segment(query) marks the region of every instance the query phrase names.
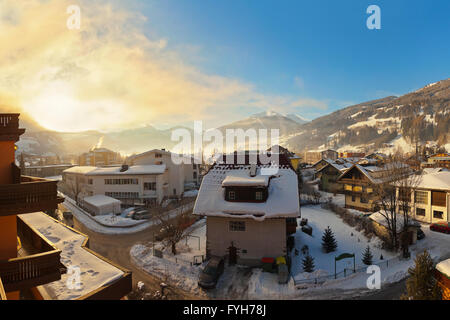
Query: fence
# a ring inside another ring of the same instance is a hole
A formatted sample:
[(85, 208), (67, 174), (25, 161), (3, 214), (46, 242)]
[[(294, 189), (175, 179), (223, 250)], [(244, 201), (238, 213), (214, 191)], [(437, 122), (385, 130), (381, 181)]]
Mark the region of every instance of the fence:
[[(354, 270), (351, 268), (345, 268), (341, 271), (330, 275), (305, 279), (297, 279), (293, 278), (296, 286), (304, 284), (321, 284), (326, 281), (329, 280), (341, 279), (354, 274), (359, 273), (365, 273), (369, 266), (365, 265), (359, 267)], [(401, 260), (399, 257), (395, 257), (387, 260), (381, 260), (376, 263), (371, 264), (376, 265), (380, 267), (380, 269), (386, 269), (393, 265)]]
[(151, 249), (152, 251), (153, 256), (173, 262), (177, 263), (175, 264), (180, 264), (180, 263), (191, 266), (198, 265), (202, 264), (205, 260), (206, 256), (204, 255), (197, 255), (192, 257), (192, 261), (178, 257), (165, 254), (163, 251), (156, 249)]

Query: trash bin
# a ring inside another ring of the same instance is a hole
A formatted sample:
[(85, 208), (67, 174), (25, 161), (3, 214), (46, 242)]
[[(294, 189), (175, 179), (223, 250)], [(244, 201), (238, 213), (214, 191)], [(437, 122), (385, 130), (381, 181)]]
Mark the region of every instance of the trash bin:
[(275, 268), (274, 269), (275, 259), (270, 257), (269, 257), (265, 257), (261, 259), (262, 265), (262, 269), (266, 272), (274, 272)]
[(278, 267), (278, 283), (281, 284), (286, 284), (288, 281), (289, 277), (289, 273), (288, 268), (286, 264), (279, 264)]

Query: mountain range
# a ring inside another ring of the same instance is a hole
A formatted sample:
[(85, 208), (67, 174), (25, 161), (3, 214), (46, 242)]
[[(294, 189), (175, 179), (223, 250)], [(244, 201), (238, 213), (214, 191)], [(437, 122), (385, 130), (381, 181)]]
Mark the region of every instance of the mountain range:
[[(226, 129), (280, 129), (280, 145), (297, 152), (305, 150), (331, 148), (343, 150), (384, 150), (388, 152), (399, 148), (408, 153), (416, 141), (421, 144), (429, 140), (450, 150), (450, 78), (426, 86), (418, 90), (399, 97), (391, 96), (350, 106), (310, 121), (296, 114), (284, 114), (269, 110), (217, 128), (225, 133)], [(101, 141), (104, 147), (126, 154), (141, 152), (155, 148), (165, 148), (170, 150), (177, 143), (171, 140), (172, 129), (160, 130), (150, 125), (138, 128), (106, 133), (91, 131), (68, 133), (45, 130), (30, 117), (22, 112), (20, 126), (28, 129), (17, 144), (20, 151), (30, 154), (80, 154), (89, 150)], [(0, 112), (14, 112), (3, 108), (0, 101)]]

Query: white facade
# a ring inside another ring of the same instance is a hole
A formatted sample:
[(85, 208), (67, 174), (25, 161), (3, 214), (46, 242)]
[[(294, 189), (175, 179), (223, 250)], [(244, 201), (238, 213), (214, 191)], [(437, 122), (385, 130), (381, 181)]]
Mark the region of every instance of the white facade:
[(194, 163), (193, 159), (186, 158), (188, 163), (176, 164), (172, 161), (172, 153), (168, 151), (155, 149), (144, 153), (133, 156), (129, 159), (131, 165), (155, 165), (162, 164), (166, 165), (168, 172), (168, 187), (164, 195), (169, 197), (172, 196), (180, 197), (185, 190), (185, 184), (193, 183), (198, 186), (199, 182), (199, 165)]
[(158, 165), (154, 166), (131, 166), (126, 170), (121, 171), (121, 167), (95, 168), (97, 167), (74, 167), (63, 172), (63, 181), (65, 185), (65, 191), (74, 198), (74, 189), (80, 190), (77, 200), (96, 195), (105, 195), (119, 200), (126, 205), (160, 203), (168, 192), (166, 191), (168, 187), (168, 173), (165, 165)]

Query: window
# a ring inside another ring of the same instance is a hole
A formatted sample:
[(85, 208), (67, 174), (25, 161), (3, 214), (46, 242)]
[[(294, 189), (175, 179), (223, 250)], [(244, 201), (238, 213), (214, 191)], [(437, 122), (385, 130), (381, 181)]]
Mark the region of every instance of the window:
[(235, 192), (233, 191), (229, 191), (228, 194), (228, 199), (231, 200), (235, 200)]
[(162, 156), (162, 154), (158, 153), (156, 153), (155, 156), (155, 158), (161, 158)]
[(197, 172), (193, 172), (193, 179), (197, 179)]
[(145, 182), (144, 185), (144, 190), (148, 190), (155, 191), (156, 189), (156, 182)]
[(105, 195), (111, 197), (121, 199), (119, 198), (126, 199), (138, 199), (139, 197), (139, 193), (135, 192), (105, 192)]
[(93, 184), (93, 179), (88, 179), (88, 184), (91, 185)]
[(362, 196), (361, 195), (360, 202), (363, 203), (367, 204), (368, 203), (368, 199), (366, 197)]
[(428, 204), (428, 192), (424, 191), (415, 191), (415, 203)]
[(107, 185), (125, 185), (132, 184), (137, 185), (138, 183), (138, 179), (105, 179), (104, 182)]
[(255, 200), (263, 200), (263, 192), (259, 191), (258, 190), (255, 194)]
[(356, 200), (356, 198), (353, 194), (352, 196), (352, 202), (355, 202)]
[(244, 221), (229, 221), (229, 231), (237, 232), (241, 232), (246, 231), (246, 226)]
[(426, 210), (422, 208), (416, 208), (416, 215), (419, 216), (425, 216), (426, 214)]
[(441, 211), (435, 211), (434, 209), (433, 214), (433, 218), (442, 219), (443, 219), (443, 212)]
[(445, 207), (446, 205), (446, 193), (444, 192), (436, 191), (432, 191), (432, 195), (431, 193), (432, 199), (432, 205)]

